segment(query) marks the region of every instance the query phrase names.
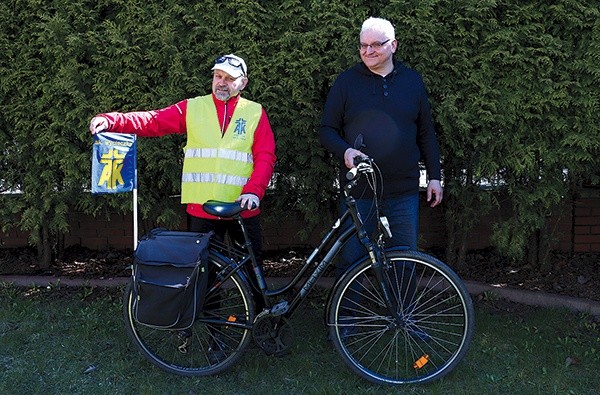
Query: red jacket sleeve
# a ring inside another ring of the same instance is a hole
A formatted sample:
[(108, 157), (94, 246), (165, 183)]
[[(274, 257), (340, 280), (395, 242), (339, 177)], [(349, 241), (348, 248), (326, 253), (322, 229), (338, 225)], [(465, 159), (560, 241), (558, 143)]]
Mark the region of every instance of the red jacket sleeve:
[(175, 104), (159, 110), (132, 112), (124, 113), (114, 112), (97, 115), (107, 119), (109, 124), (108, 131), (120, 133), (132, 133), (142, 137), (157, 137), (169, 134), (186, 134), (186, 119), (187, 99)]

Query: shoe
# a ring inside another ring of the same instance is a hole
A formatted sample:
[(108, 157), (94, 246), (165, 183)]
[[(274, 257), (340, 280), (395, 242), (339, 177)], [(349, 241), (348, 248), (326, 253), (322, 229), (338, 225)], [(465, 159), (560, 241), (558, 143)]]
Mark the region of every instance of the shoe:
[(258, 314), (262, 312), (265, 308), (266, 307), (264, 302), (261, 297), (255, 297), (254, 300), (255, 304), (255, 308), (256, 314)]
[(210, 363), (213, 365), (217, 364), (225, 360), (227, 357), (226, 349), (227, 347), (225, 343), (216, 337), (213, 337), (211, 344), (207, 350), (206, 354), (208, 358)]
[(263, 310), (266, 306), (265, 307), (265, 303), (261, 294), (255, 291), (252, 296), (255, 304), (255, 308), (256, 314), (258, 314), (263, 311)]

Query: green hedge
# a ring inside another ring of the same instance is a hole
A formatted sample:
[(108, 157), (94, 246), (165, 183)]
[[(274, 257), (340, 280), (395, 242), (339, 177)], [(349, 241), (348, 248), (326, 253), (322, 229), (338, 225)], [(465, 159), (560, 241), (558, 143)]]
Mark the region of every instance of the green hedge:
[[(96, 215), (106, 215), (111, 209), (131, 210), (130, 195), (94, 196), (89, 194), (91, 139), (88, 130), (89, 119), (98, 112), (155, 109), (210, 91), (210, 68), (217, 54), (238, 53), (249, 63), (250, 81), (245, 96), (264, 104), (276, 134), (278, 160), (266, 214), (282, 216), (288, 208), (303, 211), (309, 224), (315, 224), (335, 199), (335, 169), (316, 139), (323, 103), (334, 77), (360, 59), (355, 48), (361, 22), (369, 15), (388, 17), (396, 26), (400, 58), (423, 74), (429, 88), (444, 157), (447, 223), (450, 232), (449, 259), (459, 261), (464, 239), (482, 211), (491, 210), (495, 201), (477, 186), (484, 179), (507, 189), (516, 213), (508, 222), (496, 224), (495, 241), (509, 256), (520, 257), (527, 252), (531, 237), (539, 236), (553, 207), (585, 181), (597, 182), (599, 163), (600, 16), (595, 1), (391, 1), (373, 2), (353, 0), (317, 1), (199, 1), (193, 5), (169, 0), (83, 0), (66, 1), (16, 0), (0, 4), (0, 121), (0, 189), (24, 192), (20, 199), (0, 199), (2, 230), (14, 226), (32, 233), (31, 243), (38, 246), (41, 260), (48, 264), (61, 247), (61, 237), (68, 229), (66, 217), (71, 206)], [(139, 198), (144, 226), (180, 224), (178, 210), (165, 198), (179, 193), (182, 137), (139, 140)]]

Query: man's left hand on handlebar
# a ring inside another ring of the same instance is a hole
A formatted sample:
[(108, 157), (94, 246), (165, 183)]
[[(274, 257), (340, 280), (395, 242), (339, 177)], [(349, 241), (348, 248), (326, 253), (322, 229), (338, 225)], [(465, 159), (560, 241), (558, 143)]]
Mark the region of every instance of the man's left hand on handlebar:
[(354, 163), (354, 158), (359, 157), (367, 157), (369, 156), (360, 151), (352, 148), (349, 148), (345, 151), (344, 156), (344, 161), (347, 168), (350, 169), (354, 168), (356, 166)]
[(260, 204), (260, 200), (259, 200), (258, 196), (255, 195), (250, 193), (246, 193), (239, 196), (236, 200), (236, 202), (240, 202), (240, 206), (246, 208), (250, 210), (254, 210), (258, 208)]

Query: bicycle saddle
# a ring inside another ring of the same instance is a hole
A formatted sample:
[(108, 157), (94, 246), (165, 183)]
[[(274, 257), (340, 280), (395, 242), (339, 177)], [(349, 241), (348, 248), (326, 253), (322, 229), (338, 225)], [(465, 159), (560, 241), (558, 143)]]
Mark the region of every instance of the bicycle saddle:
[(225, 202), (213, 200), (209, 200), (203, 204), (203, 208), (205, 212), (212, 215), (224, 218), (229, 218), (234, 216), (247, 209), (241, 207), (239, 202)]

